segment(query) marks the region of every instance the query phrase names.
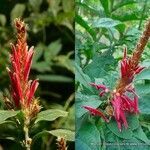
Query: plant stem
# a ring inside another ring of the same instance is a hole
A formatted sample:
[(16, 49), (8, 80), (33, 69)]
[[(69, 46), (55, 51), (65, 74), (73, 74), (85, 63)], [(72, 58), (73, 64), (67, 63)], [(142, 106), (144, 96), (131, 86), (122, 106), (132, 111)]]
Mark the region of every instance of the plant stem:
[(29, 136), (29, 126), (30, 122), (28, 118), (25, 117), (24, 127), (25, 139), (25, 146), (26, 150), (30, 150), (31, 148), (31, 144), (32, 140)]

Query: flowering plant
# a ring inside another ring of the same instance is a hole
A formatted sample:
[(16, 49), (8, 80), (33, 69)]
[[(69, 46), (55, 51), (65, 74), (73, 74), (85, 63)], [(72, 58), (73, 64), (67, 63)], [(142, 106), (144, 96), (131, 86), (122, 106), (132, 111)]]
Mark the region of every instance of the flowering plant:
[(49, 109), (41, 111), (42, 107), (39, 103), (40, 103), (39, 99), (34, 96), (36, 91), (39, 84), (37, 79), (33, 81), (29, 79), (33, 56), (35, 51), (33, 47), (28, 48), (27, 39), (27, 25), (21, 19), (17, 18), (14, 22), (14, 26), (17, 31), (17, 40), (16, 44), (11, 44), (11, 49), (10, 60), (11, 66), (6, 68), (9, 75), (11, 84), (10, 89), (10, 96), (4, 97), (5, 107), (6, 105), (7, 110), (0, 110), (0, 124), (12, 122), (12, 127), (19, 131), (21, 135), (14, 136), (14, 140), (22, 145), (26, 150), (30, 150), (34, 145), (34, 144), (38, 138), (46, 134), (46, 135), (50, 134), (57, 137), (57, 145), (58, 149), (67, 149), (66, 141), (74, 141), (74, 132), (66, 129), (58, 129), (49, 131), (47, 130), (40, 130), (38, 133), (34, 134), (33, 133), (35, 129), (36, 131), (41, 121), (54, 121), (60, 117), (67, 117), (69, 113), (64, 110), (56, 109)]
[[(135, 113), (135, 114), (139, 113), (138, 102), (138, 96), (135, 91), (135, 89), (133, 83), (134, 76), (140, 73), (145, 67), (143, 67), (139, 66), (139, 61), (141, 57), (141, 55), (148, 40), (150, 36), (150, 21), (148, 21), (148, 22), (142, 36), (141, 37), (134, 51), (132, 56), (129, 58), (127, 58), (127, 51), (125, 48), (124, 52), (124, 56), (120, 63), (120, 78), (115, 89), (111, 92), (105, 85), (92, 83), (90, 84), (93, 86), (98, 90), (102, 89), (102, 90), (99, 94), (99, 95), (101, 98), (104, 94), (109, 92), (111, 96), (110, 96), (108, 104), (112, 109), (112, 111), (113, 111), (111, 115), (114, 116), (118, 125), (118, 128), (121, 132), (122, 125), (123, 123), (125, 128), (128, 128), (128, 124), (126, 119), (125, 112)], [(108, 120), (103, 113), (95, 109), (88, 106), (84, 106), (84, 108), (88, 110), (94, 115), (98, 115), (102, 117), (107, 123), (108, 121)], [(131, 93), (133, 96), (133, 101), (128, 95), (128, 93)]]
[[(131, 143), (137, 145), (137, 143), (145, 144), (142, 148), (148, 149), (148, 146), (150, 142), (149, 138), (148, 129), (149, 108), (147, 107), (149, 103), (148, 101), (149, 97), (148, 94), (149, 70), (148, 59), (149, 43), (146, 47), (150, 34), (150, 23), (148, 19), (146, 26), (141, 30), (145, 30), (140, 38), (139, 37), (140, 34), (133, 34), (133, 30), (140, 32), (137, 28), (137, 22), (129, 20), (126, 22), (119, 18), (117, 7), (124, 5), (123, 2), (113, 1), (106, 1), (94, 2), (89, 3), (84, 1), (79, 4), (77, 8), (77, 30), (79, 34), (76, 38), (78, 47), (76, 49), (76, 57), (78, 60), (76, 64), (76, 88), (77, 92), (76, 97), (76, 109), (77, 111), (76, 116), (77, 132), (76, 137), (77, 141), (76, 145), (79, 149), (82, 145), (82, 148), (97, 149), (133, 149), (128, 145)], [(100, 11), (99, 15), (95, 14), (91, 14), (80, 6), (86, 5), (90, 8), (93, 8), (96, 12), (99, 7)], [(123, 13), (128, 12), (127, 7), (125, 12), (121, 9)], [(138, 38), (139, 40), (136, 45), (136, 42)], [(137, 2), (136, 6), (139, 6)]]

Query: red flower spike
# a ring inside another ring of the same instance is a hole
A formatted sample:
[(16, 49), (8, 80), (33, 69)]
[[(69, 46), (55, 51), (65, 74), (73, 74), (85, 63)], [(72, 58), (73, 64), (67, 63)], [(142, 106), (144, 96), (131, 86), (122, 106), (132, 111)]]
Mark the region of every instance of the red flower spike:
[(105, 116), (103, 113), (103, 112), (100, 111), (100, 110), (93, 108), (89, 106), (83, 106), (83, 108), (84, 108), (90, 112), (92, 114), (96, 116), (98, 116), (102, 117), (105, 122), (109, 122), (109, 121)]
[(15, 26), (17, 30), (17, 42), (15, 45), (11, 44), (11, 47), (12, 51), (10, 56), (11, 64), (11, 69), (7, 68), (11, 82), (11, 89), (12, 97), (14, 101), (16, 107), (20, 107), (24, 109), (28, 107), (30, 107), (31, 102), (34, 96), (34, 94), (38, 86), (38, 84), (37, 80), (34, 80), (31, 85), (31, 83), (28, 79), (31, 67), (33, 55), (34, 54), (33, 47), (31, 47), (28, 51), (28, 46), (26, 42), (27, 41), (26, 37), (26, 26), (24, 22), (19, 19), (16, 19), (15, 22)]

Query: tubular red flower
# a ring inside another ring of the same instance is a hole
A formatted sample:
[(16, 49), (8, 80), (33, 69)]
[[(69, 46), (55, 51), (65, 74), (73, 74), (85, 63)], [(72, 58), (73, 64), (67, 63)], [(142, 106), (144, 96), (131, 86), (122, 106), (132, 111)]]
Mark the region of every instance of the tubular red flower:
[(115, 95), (112, 101), (111, 102), (114, 109), (114, 116), (116, 120), (118, 127), (119, 131), (121, 131), (121, 126), (123, 123), (126, 129), (128, 126), (127, 121), (125, 115), (125, 113), (123, 109), (124, 106), (127, 107), (124, 109), (126, 109), (131, 105), (128, 103), (124, 103), (128, 105), (124, 105), (123, 104), (123, 98), (120, 96)]
[(37, 80), (34, 80), (31, 85), (30, 87), (30, 91), (28, 97), (28, 105), (29, 105), (31, 101), (36, 90), (39, 84)]
[(138, 98), (139, 97), (135, 96), (134, 97), (133, 105), (134, 111), (136, 114), (139, 113), (138, 102)]
[(97, 116), (98, 116), (102, 117), (105, 122), (109, 122), (109, 121), (106, 117), (103, 112), (97, 109), (93, 108), (89, 106), (84, 106), (82, 107), (89, 111), (92, 115)]
[(139, 67), (135, 70), (135, 74), (139, 74), (141, 72), (146, 68), (144, 67)]
[(101, 98), (104, 94), (109, 92), (109, 90), (105, 85), (101, 84), (90, 83), (91, 86), (93, 86), (98, 90), (102, 89), (100, 90), (102, 90), (99, 94), (99, 95)]
[(33, 54), (34, 52), (33, 53), (33, 48), (32, 46), (27, 54), (27, 58), (25, 63), (24, 76), (24, 80), (28, 80), (28, 78), (31, 66)]
[(91, 84), (90, 85), (95, 87), (98, 91), (100, 89), (105, 90), (106, 88), (106, 86), (102, 84), (89, 83)]

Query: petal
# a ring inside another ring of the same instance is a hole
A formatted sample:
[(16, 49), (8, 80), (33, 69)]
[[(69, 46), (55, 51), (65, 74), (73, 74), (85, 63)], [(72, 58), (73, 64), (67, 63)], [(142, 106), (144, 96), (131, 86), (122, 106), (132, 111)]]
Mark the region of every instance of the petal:
[(13, 90), (12, 92), (12, 96), (16, 107), (19, 107), (19, 101), (20, 99), (19, 98)]
[(139, 67), (135, 70), (135, 74), (138, 74), (143, 71), (146, 67)]
[(134, 107), (134, 111), (135, 113), (139, 113), (138, 102), (138, 97), (136, 96), (134, 96), (133, 107)]
[(121, 133), (121, 122), (119, 120), (115, 120), (117, 121), (118, 128)]
[(128, 97), (125, 95), (123, 95), (121, 96), (125, 107), (124, 109), (130, 111), (131, 111), (133, 104), (132, 100)]
[(24, 79), (27, 80), (28, 78), (31, 66), (33, 54), (34, 52), (33, 51), (33, 47), (31, 47), (28, 53), (27, 58), (25, 65), (24, 74)]
[(105, 91), (101, 91), (99, 94), (100, 98), (101, 97), (106, 93)]
[(128, 124), (124, 113), (122, 110), (120, 114), (121, 115), (121, 119), (126, 129), (128, 128)]
[(105, 117), (104, 113), (99, 110), (96, 109), (89, 106), (83, 106), (83, 108), (88, 109), (86, 110), (91, 111), (89, 112), (93, 114), (93, 115), (102, 117), (104, 121), (109, 122), (109, 120)]
[(120, 120), (120, 116), (121, 106), (122, 100), (120, 96), (115, 96), (113, 100), (111, 102), (113, 106), (114, 110), (115, 113), (114, 113), (117, 120)]
[(16, 89), (13, 89), (16, 91), (18, 95), (20, 100), (22, 100), (22, 92), (20, 80), (17, 74), (15, 73), (13, 73), (14, 82), (16, 82), (14, 84), (16, 85)]
[(90, 85), (95, 87), (97, 90), (101, 89), (105, 90), (107, 87), (105, 85), (101, 84), (90, 83)]
[(29, 105), (33, 97), (36, 90), (38, 86), (39, 85), (38, 80), (34, 80), (31, 85), (29, 94), (28, 98), (27, 105)]
[(122, 60), (121, 63), (121, 77), (123, 78), (126, 74), (125, 66)]

